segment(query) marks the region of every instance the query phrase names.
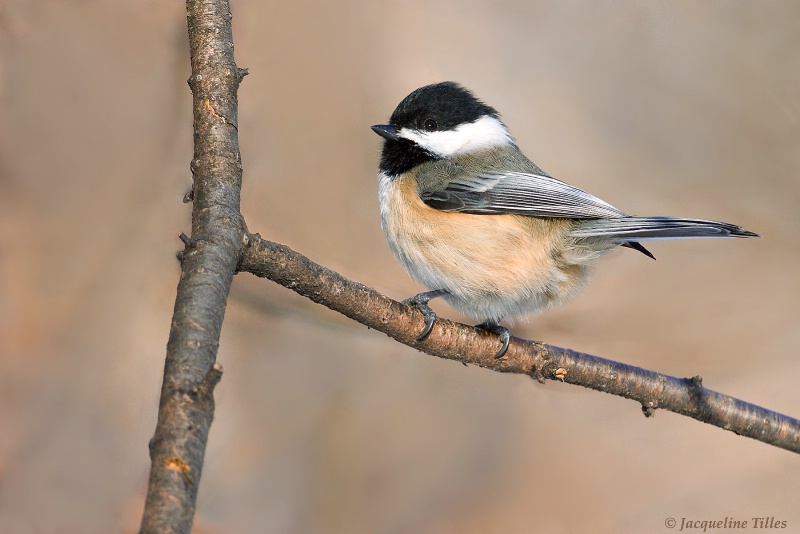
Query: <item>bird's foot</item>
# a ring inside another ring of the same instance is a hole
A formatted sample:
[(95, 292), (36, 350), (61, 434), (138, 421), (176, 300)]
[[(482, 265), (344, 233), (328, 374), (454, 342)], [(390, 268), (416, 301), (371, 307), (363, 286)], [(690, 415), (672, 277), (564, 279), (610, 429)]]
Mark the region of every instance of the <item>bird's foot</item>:
[(401, 302), (404, 304), (414, 306), (423, 313), (425, 321), (425, 327), (416, 340), (418, 342), (425, 340), (432, 330), (436, 317), (436, 313), (428, 306), (428, 302), (433, 299), (448, 294), (447, 290), (441, 289), (420, 293)]
[(500, 350), (494, 355), (495, 359), (499, 359), (503, 357), (508, 349), (510, 340), (510, 333), (508, 329), (493, 321), (486, 320), (485, 322), (475, 326), (475, 328), (496, 334), (499, 336), (502, 343)]

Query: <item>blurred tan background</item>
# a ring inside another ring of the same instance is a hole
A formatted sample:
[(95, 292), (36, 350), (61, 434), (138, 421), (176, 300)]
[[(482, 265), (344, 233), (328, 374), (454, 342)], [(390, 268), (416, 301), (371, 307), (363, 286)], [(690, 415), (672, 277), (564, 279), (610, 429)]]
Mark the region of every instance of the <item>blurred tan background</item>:
[[(515, 326), (514, 333), (679, 376), (703, 375), (707, 387), (800, 417), (800, 275), (800, 4), (793, 2), (286, 2), (235, 1), (233, 9), (237, 64), (251, 70), (240, 90), (240, 135), (244, 167), (243, 210), (251, 229), (400, 300), (420, 290), (392, 259), (378, 222), (376, 166), (381, 142), (368, 127), (385, 120), (402, 97), (420, 85), (447, 79), (458, 80), (500, 111), (526, 153), (547, 171), (634, 214), (707, 217), (736, 223), (763, 235), (763, 239), (660, 242), (650, 246), (658, 261), (622, 249), (601, 260), (588, 290), (572, 303)], [(664, 411), (648, 421), (633, 402), (557, 383), (539, 383), (427, 357), (264, 281), (243, 275), (235, 280), (218, 357), (225, 370), (199, 495), (196, 533), (394, 533), (662, 532), (666, 518), (713, 519), (773, 516), (800, 532), (800, 461), (797, 456)], [(143, 503), (164, 355), (178, 273), (179, 232), (189, 230), (189, 207), (180, 200), (190, 185), (191, 107), (184, 6), (176, 1), (5, 0), (0, 9), (0, 532), (19, 533), (136, 532)], [(458, 319), (455, 312), (436, 302), (440, 314)]]

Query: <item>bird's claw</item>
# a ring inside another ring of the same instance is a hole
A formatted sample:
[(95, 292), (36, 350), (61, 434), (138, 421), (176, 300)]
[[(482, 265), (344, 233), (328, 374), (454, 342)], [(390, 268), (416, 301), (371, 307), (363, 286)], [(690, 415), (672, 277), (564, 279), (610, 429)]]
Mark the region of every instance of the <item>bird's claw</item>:
[(447, 294), (447, 290), (434, 290), (436, 291), (422, 292), (401, 302), (404, 304), (414, 306), (423, 313), (425, 324), (424, 329), (416, 339), (417, 343), (423, 341), (428, 337), (432, 330), (437, 316), (433, 309), (428, 306), (428, 302), (434, 298)]
[(495, 354), (494, 358), (499, 359), (503, 357), (508, 349), (510, 341), (510, 333), (508, 329), (492, 321), (485, 321), (485, 322), (475, 326), (475, 328), (496, 334), (499, 336), (502, 345), (499, 351)]
[(423, 330), (416, 339), (417, 343), (423, 341), (428, 337), (431, 332), (436, 319), (436, 314), (433, 310), (427, 303), (412, 301), (403, 303), (409, 304), (414, 306), (422, 312), (424, 317), (425, 325)]

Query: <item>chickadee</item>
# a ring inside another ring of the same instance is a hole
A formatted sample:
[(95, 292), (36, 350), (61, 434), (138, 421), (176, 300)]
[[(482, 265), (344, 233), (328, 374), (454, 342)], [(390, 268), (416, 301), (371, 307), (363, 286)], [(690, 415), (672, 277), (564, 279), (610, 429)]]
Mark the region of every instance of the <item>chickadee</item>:
[(424, 312), (426, 325), (417, 341), (425, 340), (437, 318), (427, 302), (440, 296), (464, 314), (482, 322), (476, 327), (499, 335), (503, 345), (495, 357), (500, 358), (508, 348), (510, 333), (498, 322), (525, 315), (561, 303), (576, 294), (586, 282), (589, 265), (606, 252), (620, 245), (655, 258), (639, 241), (658, 239), (713, 237), (755, 237), (759, 235), (729, 223), (687, 218), (629, 216), (594, 196), (549, 176), (522, 154), (495, 109), (476, 98), (470, 91), (451, 81), (420, 87), (400, 102), (387, 124), (371, 126), (373, 131), (385, 139), (380, 160), (379, 193), (381, 220), (389, 245), (408, 273), (431, 290), (405, 300)]

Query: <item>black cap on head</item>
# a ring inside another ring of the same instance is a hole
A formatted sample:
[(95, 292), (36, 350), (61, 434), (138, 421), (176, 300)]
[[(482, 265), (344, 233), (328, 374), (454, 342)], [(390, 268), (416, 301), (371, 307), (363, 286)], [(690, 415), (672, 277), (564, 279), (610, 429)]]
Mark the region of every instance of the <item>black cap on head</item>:
[(497, 111), (476, 98), (470, 91), (456, 83), (448, 81), (422, 87), (414, 91), (401, 101), (391, 116), (390, 124), (400, 128), (407, 127), (419, 130), (452, 130), (461, 124), (474, 122), (484, 116), (498, 117)]
[(401, 101), (391, 116), (389, 124), (372, 126), (375, 132), (385, 138), (379, 169), (390, 176), (396, 176), (428, 161), (434, 161), (441, 158), (429, 152), (412, 141), (396, 135), (403, 128), (429, 132), (453, 130), (462, 124), (473, 123), (485, 116), (499, 118), (497, 111), (479, 100), (468, 90), (454, 82), (443, 82), (422, 87), (414, 91)]

